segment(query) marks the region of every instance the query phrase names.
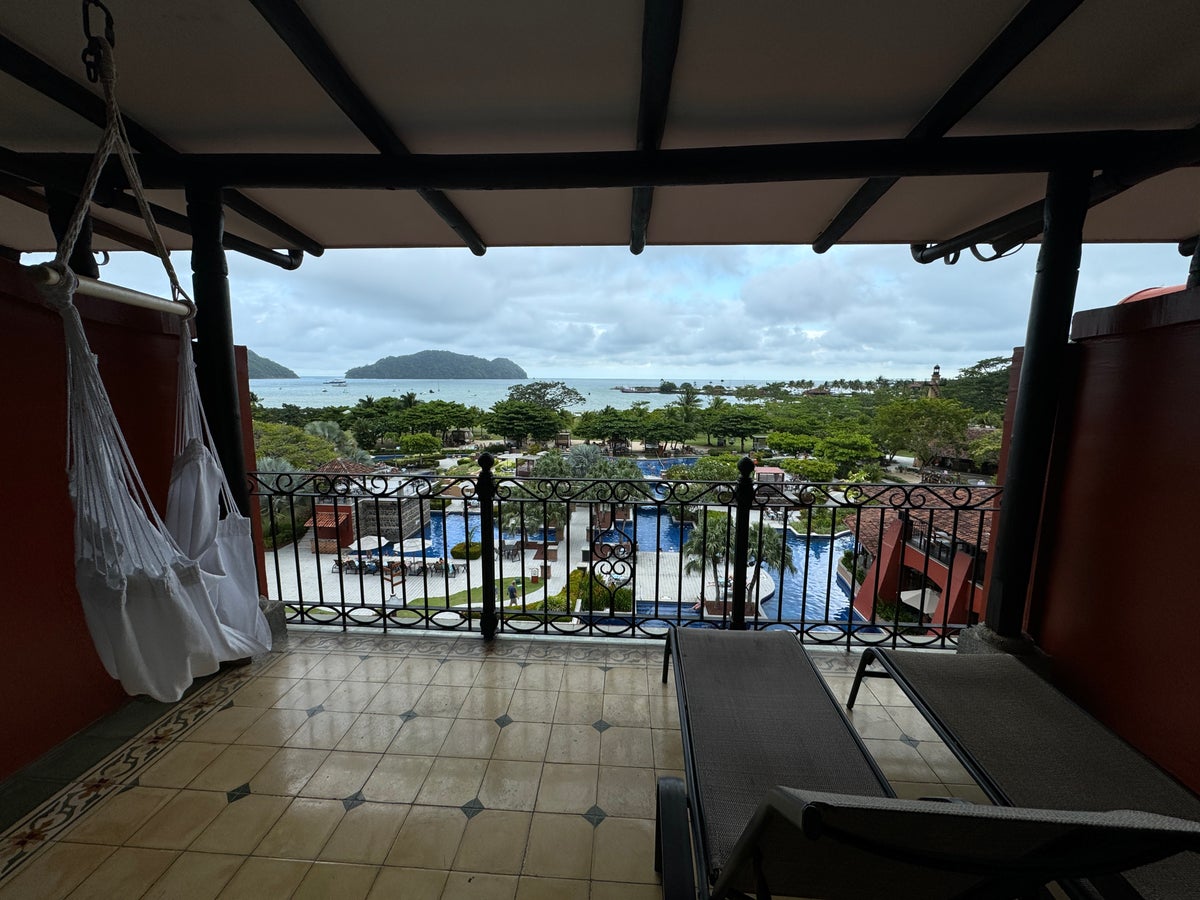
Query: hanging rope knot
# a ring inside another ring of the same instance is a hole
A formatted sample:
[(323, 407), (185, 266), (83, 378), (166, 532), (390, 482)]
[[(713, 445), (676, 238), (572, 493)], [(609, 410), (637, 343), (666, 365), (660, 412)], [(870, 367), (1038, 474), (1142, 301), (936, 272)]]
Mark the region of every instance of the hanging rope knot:
[(75, 274), (66, 263), (57, 260), (44, 264), (45, 268), (50, 270), (57, 275), (57, 279), (53, 281), (39, 282), (38, 291), (43, 304), (49, 308), (61, 312), (73, 307), (72, 298), (78, 286), (78, 280)]

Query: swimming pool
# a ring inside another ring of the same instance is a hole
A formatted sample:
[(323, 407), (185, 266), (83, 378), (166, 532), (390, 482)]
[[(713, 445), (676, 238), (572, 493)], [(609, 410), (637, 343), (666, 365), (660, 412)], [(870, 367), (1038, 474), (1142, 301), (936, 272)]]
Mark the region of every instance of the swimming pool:
[(700, 457), (673, 457), (675, 458), (651, 459), (638, 458), (634, 460), (645, 476), (660, 477), (665, 470), (678, 465), (694, 465)]
[[(430, 543), (423, 554), (429, 557), (445, 557), (453, 546), (466, 541), (468, 528), (474, 541), (479, 541), (481, 534), (481, 515), (477, 513), (469, 513), (465, 516), (460, 512), (447, 514), (440, 511), (431, 511), (429, 524), (423, 529), (422, 536)], [(542, 541), (542, 531), (530, 531), (527, 538), (531, 541)], [(497, 541), (502, 537), (498, 526), (493, 526), (493, 539)], [(503, 538), (510, 540), (518, 539), (519, 535), (515, 533), (504, 532)], [(405, 555), (421, 555), (421, 551), (407, 551)], [(551, 539), (555, 536), (552, 530)]]
[[(653, 552), (657, 550), (678, 553), (694, 527), (691, 522), (681, 522), (671, 519), (665, 508), (643, 506), (636, 509), (634, 520), (622, 520), (618, 526), (620, 532), (630, 539), (636, 541), (639, 551)], [(609, 544), (617, 539), (610, 532), (603, 540)]]
[[(789, 621), (845, 621), (850, 613), (850, 597), (847, 588), (837, 577), (837, 564), (844, 550), (853, 548), (853, 536), (845, 535), (830, 540), (828, 536), (814, 536), (811, 541), (789, 530), (787, 538), (796, 572), (781, 575), (774, 567), (764, 566), (764, 571), (776, 584), (775, 592), (761, 603), (761, 618)], [(637, 612), (641, 616), (674, 615), (675, 602), (660, 603), (656, 611), (654, 601), (638, 601)], [(682, 604), (682, 617), (698, 617), (689, 600)], [(639, 530), (639, 545), (642, 543)]]

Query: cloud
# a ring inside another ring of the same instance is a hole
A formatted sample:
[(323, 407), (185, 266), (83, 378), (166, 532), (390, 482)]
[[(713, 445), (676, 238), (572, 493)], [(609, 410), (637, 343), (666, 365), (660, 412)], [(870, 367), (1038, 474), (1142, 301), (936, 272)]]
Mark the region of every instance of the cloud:
[[(235, 340), (303, 374), (336, 374), (382, 357), (433, 349), (512, 359), (535, 376), (693, 379), (749, 379), (923, 377), (937, 363), (947, 373), (1023, 343), (1038, 247), (1029, 247), (1012, 257), (985, 264), (966, 257), (955, 266), (916, 264), (903, 246), (839, 247), (819, 256), (806, 247), (651, 247), (636, 258), (624, 248), (495, 248), (479, 259), (463, 249), (330, 251), (289, 273), (233, 253), (229, 257)], [(1184, 281), (1188, 262), (1170, 245), (1110, 245), (1085, 248), (1075, 309), (1108, 305), (1141, 288)], [(165, 279), (156, 261), (142, 254), (116, 253), (104, 279), (157, 294), (165, 293)], [(186, 281), (186, 254), (176, 253), (175, 265)]]

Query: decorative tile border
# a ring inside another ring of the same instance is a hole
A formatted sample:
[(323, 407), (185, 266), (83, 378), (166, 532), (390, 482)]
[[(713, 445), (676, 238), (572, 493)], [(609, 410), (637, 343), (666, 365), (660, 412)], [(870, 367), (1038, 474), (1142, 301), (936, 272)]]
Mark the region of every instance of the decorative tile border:
[(166, 751), (170, 745), (196, 726), (210, 714), (224, 706), (231, 696), (283, 653), (271, 653), (249, 665), (226, 670), (149, 726), (131, 740), (0, 835), (0, 885), (15, 871), (106, 798), (136, 785), (139, 773)]

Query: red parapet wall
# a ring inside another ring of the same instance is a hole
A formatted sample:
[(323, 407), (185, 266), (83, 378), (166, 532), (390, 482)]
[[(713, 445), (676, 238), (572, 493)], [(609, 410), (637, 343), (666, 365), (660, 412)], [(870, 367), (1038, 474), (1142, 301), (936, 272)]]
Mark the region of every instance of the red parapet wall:
[[(6, 388), (5, 416), (9, 425), (0, 447), (0, 467), (4, 481), (6, 568), (0, 609), (4, 626), (0, 667), (0, 779), (14, 772), (74, 733), (122, 705), (127, 699), (119, 684), (106, 674), (93, 648), (75, 586), (73, 522), (66, 477), (66, 397), (64, 339), (61, 317), (38, 304), (35, 294), (16, 264), (0, 259), (0, 379)], [(77, 302), (115, 410), (149, 492), (160, 504), (165, 501), (173, 453), (178, 337), (165, 331), (163, 315), (82, 297)]]
[(1077, 314), (1073, 324), (1073, 373), (1056, 430), (1049, 498), (1042, 525), (1029, 619), (1030, 634), (1051, 657), (1058, 677), (1079, 703), (1193, 790), (1200, 791), (1200, 749), (1195, 718), (1200, 672), (1190, 659), (1187, 644), (1199, 610), (1193, 544), (1200, 501), (1200, 414), (1200, 289)]

